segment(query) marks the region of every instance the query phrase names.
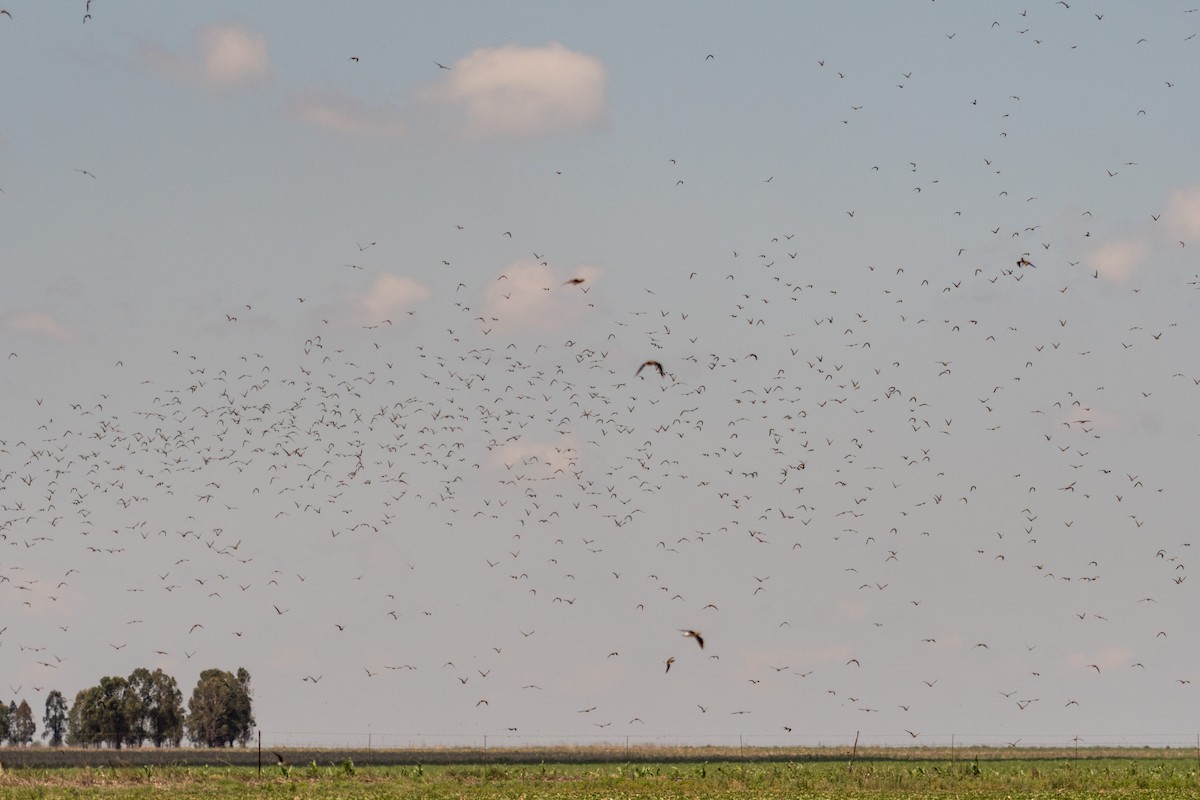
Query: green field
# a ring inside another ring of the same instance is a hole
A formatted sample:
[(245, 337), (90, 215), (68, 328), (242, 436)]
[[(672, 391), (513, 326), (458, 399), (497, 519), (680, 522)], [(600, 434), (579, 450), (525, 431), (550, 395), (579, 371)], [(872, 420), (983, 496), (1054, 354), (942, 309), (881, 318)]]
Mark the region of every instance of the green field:
[[(381, 751), (356, 753), (365, 761), (356, 761), (344, 751), (285, 751), (286, 765), (254, 765), (186, 765), (181, 756), (206, 752), (210, 762), (219, 762), (221, 751), (107, 752), (109, 763), (96, 766), (12, 766), (11, 751), (0, 752), (5, 768), (0, 777), (0, 795), (7, 800), (62, 798), (144, 798), (168, 796), (175, 798), (431, 798), (561, 798), (565, 800), (612, 798), (1009, 798), (1149, 798), (1168, 800), (1200, 797), (1200, 766), (1194, 753), (1154, 750), (1017, 753), (989, 749), (953, 760), (917, 751), (872, 751), (851, 761), (844, 753), (811, 751), (778, 758), (772, 753), (712, 752), (709, 760), (684, 759), (682, 754), (660, 753), (664, 760), (582, 760), (587, 753), (551, 748), (541, 762), (518, 763), (501, 752), (474, 753), (489, 762), (467, 763), (468, 752), (428, 751), (428, 762), (380, 764), (404, 760)], [(62, 763), (91, 751), (61, 751)], [(253, 749), (223, 754), (257, 759)]]

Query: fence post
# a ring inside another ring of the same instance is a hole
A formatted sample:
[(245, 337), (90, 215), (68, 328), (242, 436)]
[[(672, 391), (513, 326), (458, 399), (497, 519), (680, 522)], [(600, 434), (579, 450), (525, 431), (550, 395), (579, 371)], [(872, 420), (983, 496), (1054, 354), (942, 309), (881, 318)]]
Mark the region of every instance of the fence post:
[(259, 778), (261, 778), (262, 762), (262, 741), (261, 743), (262, 735), (260, 729), (257, 733), (257, 773)]

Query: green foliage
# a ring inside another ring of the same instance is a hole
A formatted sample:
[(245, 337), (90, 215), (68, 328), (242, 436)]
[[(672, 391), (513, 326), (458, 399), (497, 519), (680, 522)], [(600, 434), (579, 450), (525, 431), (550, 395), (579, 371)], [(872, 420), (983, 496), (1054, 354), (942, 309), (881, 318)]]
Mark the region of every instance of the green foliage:
[(132, 673), (129, 679), (130, 687), (137, 699), (137, 718), (135, 726), (135, 735), (138, 739), (138, 744), (147, 739), (156, 747), (177, 746), (182, 741), (185, 715), (181, 693), (174, 678), (159, 669), (152, 672), (140, 667)]
[(210, 747), (224, 747), (238, 743), (244, 745), (250, 740), (255, 724), (251, 703), (250, 674), (240, 667), (236, 675), (219, 669), (210, 669), (202, 672), (189, 702), (186, 723), (189, 738), (198, 743)]
[(8, 740), (10, 744), (21, 746), (32, 743), (36, 732), (36, 724), (34, 720), (32, 710), (27, 701), (23, 700), (10, 714)]
[(68, 708), (65, 698), (59, 690), (52, 690), (46, 698), (45, 713), (43, 720), (43, 738), (49, 737), (49, 745), (57, 748), (63, 744), (67, 732)]
[(202, 673), (192, 697), (190, 718), (183, 705), (183, 697), (175, 679), (160, 669), (137, 668), (128, 678), (110, 676), (101, 679), (98, 685), (79, 691), (69, 710), (61, 693), (53, 690), (47, 698), (44, 724), (52, 746), (58, 746), (65, 742), (73, 746), (90, 747), (105, 745), (117, 749), (127, 746), (140, 746), (148, 741), (156, 747), (179, 747), (186, 731), (196, 743), (219, 747), (248, 741), (255, 724), (251, 709), (249, 674), (244, 668), (235, 674), (212, 668)]
[[(146, 750), (136, 754), (154, 760), (155, 767), (111, 766), (97, 768), (13, 769), (0, 776), (0, 796), (7, 800), (58, 798), (129, 800), (169, 796), (178, 800), (263, 797), (333, 800), (339, 798), (426, 800), (483, 800), (526, 797), (559, 800), (690, 798), (697, 800), (772, 800), (854, 798), (874, 800), (989, 800), (993, 798), (1038, 798), (1042, 800), (1190, 800), (1200, 795), (1200, 773), (1195, 756), (1128, 759), (982, 759), (978, 761), (919, 760), (908, 755), (857, 761), (851, 771), (842, 759), (800, 762), (736, 760), (723, 762), (506, 764), (484, 763), (414, 767), (361, 766), (337, 751), (306, 752), (304, 766), (259, 775), (255, 767), (179, 767), (167, 751)], [(68, 764), (72, 751), (59, 749), (51, 754)]]
[(117, 749), (140, 741), (135, 733), (137, 720), (140, 714), (137, 697), (130, 689), (129, 681), (123, 677), (109, 676), (101, 679), (99, 685), (78, 692), (67, 717), (67, 740), (70, 744), (86, 746), (105, 744)]

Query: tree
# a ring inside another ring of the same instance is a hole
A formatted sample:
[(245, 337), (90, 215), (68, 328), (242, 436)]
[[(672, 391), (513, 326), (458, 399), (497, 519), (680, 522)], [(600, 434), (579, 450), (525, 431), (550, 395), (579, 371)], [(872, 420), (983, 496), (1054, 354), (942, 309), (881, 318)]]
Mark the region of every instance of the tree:
[(210, 747), (230, 746), (236, 742), (245, 745), (251, 737), (255, 724), (251, 704), (250, 675), (243, 667), (235, 674), (217, 669), (210, 669), (202, 672), (188, 704), (188, 715), (186, 723), (189, 737), (196, 743)]
[(17, 704), (15, 700), (11, 700), (6, 709), (6, 731), (5, 738), (10, 746), (18, 744), (17, 740), (16, 721), (16, 716), (18, 708)]
[(8, 705), (0, 701), (0, 741), (7, 739), (10, 734), (11, 713)]
[(134, 670), (127, 680), (127, 695), (125, 703), (130, 725), (130, 743), (140, 747), (148, 735), (149, 721), (150, 687), (150, 673), (146, 668), (141, 667)]
[(136, 716), (133, 727), (133, 738), (139, 746), (144, 739), (149, 739), (157, 748), (167, 744), (177, 747), (183, 737), (184, 709), (182, 703), (182, 695), (174, 678), (157, 668), (153, 673), (144, 668), (138, 668), (128, 678), (130, 692), (136, 699), (136, 703), (131, 702), (130, 707)]
[(252, 691), (250, 687), (250, 673), (245, 668), (239, 667), (236, 676), (240, 693), (244, 700), (243, 707), (239, 712), (242, 724), (237, 739), (240, 746), (245, 747), (250, 742), (256, 722), (252, 713), (251, 701)]
[(60, 691), (52, 690), (47, 697), (43, 722), (43, 738), (49, 737), (49, 745), (57, 748), (63, 744), (67, 728), (67, 719), (68, 707), (64, 697)]
[(68, 715), (68, 743), (86, 746), (106, 743), (117, 749), (136, 740), (134, 733), (134, 723), (138, 714), (136, 696), (129, 689), (129, 683), (126, 678), (110, 676), (102, 678), (99, 685), (79, 692)]
[(32, 743), (36, 729), (32, 709), (27, 701), (23, 700), (11, 716), (9, 742), (16, 745), (26, 745)]
[(78, 691), (68, 713), (66, 742), (71, 745), (84, 747), (100, 743), (99, 733), (100, 729), (97, 719), (99, 712), (99, 690), (97, 686)]
[(132, 743), (134, 739), (133, 730), (137, 714), (136, 703), (136, 696), (130, 691), (127, 679), (117, 676), (101, 678), (99, 686), (101, 693), (101, 702), (102, 740), (108, 742), (112, 747), (119, 749), (126, 744)]

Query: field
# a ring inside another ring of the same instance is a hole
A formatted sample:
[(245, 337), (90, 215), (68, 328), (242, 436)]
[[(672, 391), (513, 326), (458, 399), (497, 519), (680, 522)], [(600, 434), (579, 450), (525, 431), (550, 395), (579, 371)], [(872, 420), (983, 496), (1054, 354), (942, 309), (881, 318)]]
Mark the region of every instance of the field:
[(1195, 752), (1144, 750), (1018, 751), (985, 749), (966, 755), (914, 750), (862, 751), (852, 760), (847, 752), (816, 750), (800, 752), (635, 752), (622, 761), (614, 754), (549, 748), (542, 753), (427, 751), (420, 763), (403, 763), (414, 755), (409, 751), (285, 751), (286, 764), (266, 763), (259, 773), (256, 751), (57, 751), (62, 764), (92, 762), (87, 766), (17, 766), (12, 750), (0, 755), (6, 769), (0, 775), (0, 795), (12, 800), (63, 798), (150, 798), (167, 791), (174, 798), (286, 797), (291, 798), (561, 798), (565, 800), (600, 798), (905, 798), (1191, 798), (1200, 795), (1200, 769)]

